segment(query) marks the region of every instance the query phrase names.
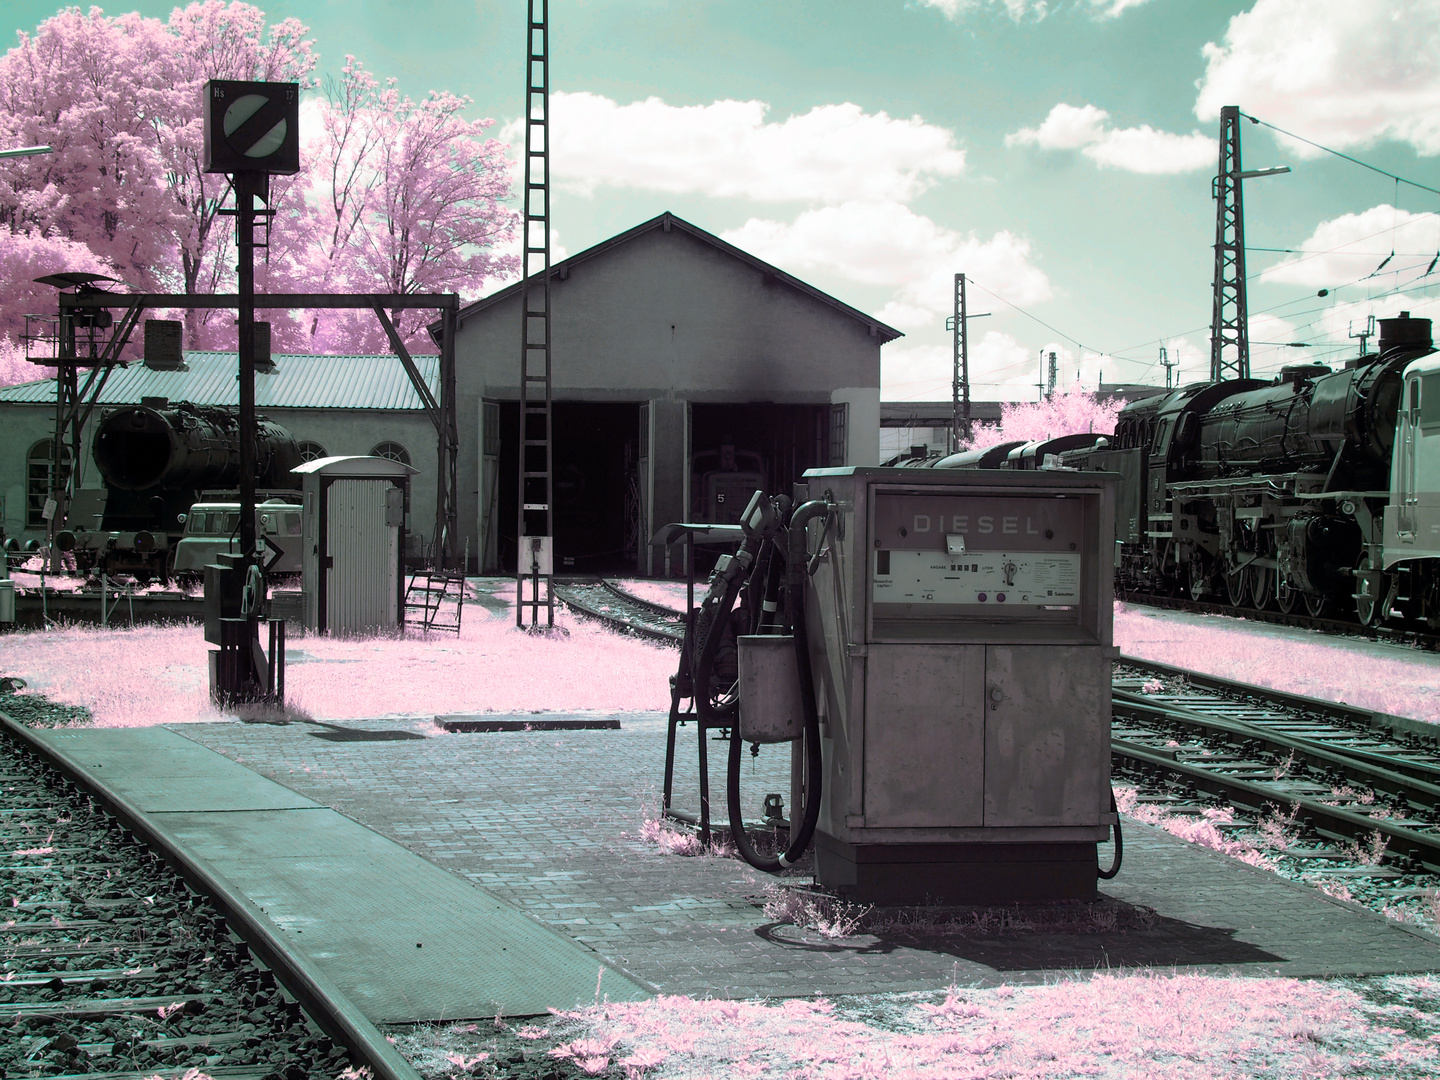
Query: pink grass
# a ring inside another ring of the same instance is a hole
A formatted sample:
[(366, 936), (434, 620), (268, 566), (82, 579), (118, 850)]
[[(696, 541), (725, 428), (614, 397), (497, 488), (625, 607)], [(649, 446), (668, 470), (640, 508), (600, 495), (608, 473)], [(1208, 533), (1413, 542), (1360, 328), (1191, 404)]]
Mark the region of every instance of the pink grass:
[(1101, 974), (1044, 986), (951, 990), (942, 1002), (901, 1001), (903, 1015), (882, 1027), (860, 1014), (846, 1020), (829, 1001), (735, 1002), (663, 996), (638, 1004), (603, 1004), (563, 1014), (584, 1033), (565, 1045), (564, 1057), (578, 1058), (582, 1048), (617, 1059), (629, 1076), (775, 1078), (925, 1080), (977, 1077), (1055, 1078), (1081, 1076), (1212, 1080), (1247, 1077), (1423, 1076), (1440, 1049), (1440, 1036), (1410, 1035), (1397, 1024), (1425, 1016), (1440, 1004), (1440, 982), (1429, 976), (1390, 979), (1415, 1005), (1375, 1006), (1342, 985), (1275, 978), (1253, 979), (1182, 975)]
[[(512, 618), (467, 604), (460, 637), (443, 633), (401, 638), (336, 638), (309, 636), (290, 640), (286, 703), (295, 711), (318, 719), (337, 720), (390, 716), (432, 716), (446, 713), (665, 710), (669, 704), (668, 677), (675, 671), (676, 651), (611, 633), (560, 610), (556, 622), (569, 631), (568, 636), (533, 636), (515, 629)], [(6, 635), (0, 674), (17, 675), (55, 701), (90, 707), (99, 726), (125, 727), (222, 719), (208, 702), (208, 646), (198, 625), (108, 630), (81, 627)]]
[(1115, 605), (1115, 642), (1127, 655), (1280, 690), (1345, 703), (1380, 712), (1440, 723), (1440, 655), (1366, 641), (1316, 636), (1297, 630), (1220, 616), (1198, 616)]

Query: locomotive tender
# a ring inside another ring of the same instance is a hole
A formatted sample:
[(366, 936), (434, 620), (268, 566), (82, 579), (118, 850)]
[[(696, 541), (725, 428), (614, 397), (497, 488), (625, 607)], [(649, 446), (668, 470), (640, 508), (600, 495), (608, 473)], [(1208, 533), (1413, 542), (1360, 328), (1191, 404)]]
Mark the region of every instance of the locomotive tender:
[[(240, 480), (238, 419), (234, 410), (147, 398), (142, 404), (106, 410), (95, 434), (93, 456), (105, 487), (76, 491), (64, 530), (56, 535), (57, 548), (74, 553), (78, 569), (130, 574), (143, 581), (170, 577), (174, 547), (179, 541), (188, 513), (203, 491), (234, 491)], [(256, 426), (256, 488), (297, 490), (298, 482), (291, 470), (302, 463), (297, 443), (287, 430), (260, 416)]]
[(1440, 630), (1440, 357), (1434, 357), (1430, 320), (1402, 314), (1380, 322), (1378, 351), (1349, 361), (1338, 372), (1321, 365), (1286, 367), (1274, 381), (1242, 380), (1195, 384), (1123, 407), (1113, 437), (1073, 436), (1008, 449), (1001, 459), (992, 451), (974, 451), (933, 462), (933, 467), (1069, 468), (1118, 472), (1123, 477), (1117, 495), (1117, 596), (1134, 592), (1216, 599), (1234, 608), (1304, 609), (1314, 616), (1352, 617), (1372, 627), (1395, 615)]

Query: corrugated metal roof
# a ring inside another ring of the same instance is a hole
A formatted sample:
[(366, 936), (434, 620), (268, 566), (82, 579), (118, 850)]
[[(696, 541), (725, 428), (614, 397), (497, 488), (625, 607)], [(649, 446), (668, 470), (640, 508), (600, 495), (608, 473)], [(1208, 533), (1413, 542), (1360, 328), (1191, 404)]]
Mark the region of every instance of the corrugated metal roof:
[[(256, 372), (256, 408), (310, 408), (394, 410), (423, 410), (423, 405), (398, 358), (393, 355), (338, 356), (276, 355), (274, 372)], [(232, 352), (187, 352), (184, 357), (190, 371), (157, 371), (136, 362), (112, 372), (99, 397), (100, 405), (136, 404), (146, 396), (205, 405), (238, 406), (237, 354)], [(53, 379), (0, 388), (0, 403), (54, 404), (56, 387)], [(439, 357), (413, 356), (414, 362), (434, 394), (439, 395)], [(88, 372), (81, 370), (82, 388)]]

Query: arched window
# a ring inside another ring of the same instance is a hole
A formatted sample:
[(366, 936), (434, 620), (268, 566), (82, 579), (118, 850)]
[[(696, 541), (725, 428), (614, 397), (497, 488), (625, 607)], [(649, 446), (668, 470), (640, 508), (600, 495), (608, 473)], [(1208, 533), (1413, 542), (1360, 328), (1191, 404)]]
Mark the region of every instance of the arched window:
[(301, 441), (298, 445), (299, 452), (302, 462), (308, 462), (320, 459), (328, 456), (326, 449), (319, 443), (311, 441)]
[(407, 465), (411, 465), (411, 459), (407, 450), (399, 442), (386, 441), (378, 444), (372, 449), (371, 455), (386, 458)]
[[(26, 477), (26, 529), (46, 529), (46, 522), (43, 516), (44, 506), (51, 493), (53, 441), (47, 439), (36, 443), (31, 447), (27, 456)], [(70, 461), (70, 453), (67, 447), (62, 449), (62, 459), (67, 465)]]

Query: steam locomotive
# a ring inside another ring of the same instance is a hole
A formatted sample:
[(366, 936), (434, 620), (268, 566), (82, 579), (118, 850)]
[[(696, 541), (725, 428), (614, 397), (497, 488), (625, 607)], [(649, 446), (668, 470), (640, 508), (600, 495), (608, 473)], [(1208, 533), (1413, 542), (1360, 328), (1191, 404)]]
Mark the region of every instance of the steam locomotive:
[[(168, 579), (172, 566), (172, 551), (179, 540), (188, 514), (203, 492), (235, 491), (240, 479), (238, 418), (234, 410), (149, 399), (140, 405), (106, 410), (97, 426), (93, 454), (104, 488), (77, 490), (71, 502), (65, 529), (56, 534), (56, 547), (73, 555), (79, 570), (131, 575), (143, 582)], [(298, 446), (288, 430), (257, 416), (255, 485), (266, 494), (298, 490), (297, 477), (290, 471), (302, 463)]]
[(1122, 476), (1117, 495), (1117, 596), (1136, 592), (1218, 600), (1236, 609), (1266, 608), (1345, 618), (1373, 627), (1395, 616), (1440, 630), (1440, 357), (1432, 358), (1431, 321), (1402, 314), (1380, 322), (1378, 351), (1348, 361), (1340, 371), (1319, 365), (1285, 367), (1274, 381), (1242, 380), (1195, 384), (1123, 407), (1113, 436), (1082, 435), (968, 452), (928, 463), (933, 467), (1067, 468), (1112, 471)]

